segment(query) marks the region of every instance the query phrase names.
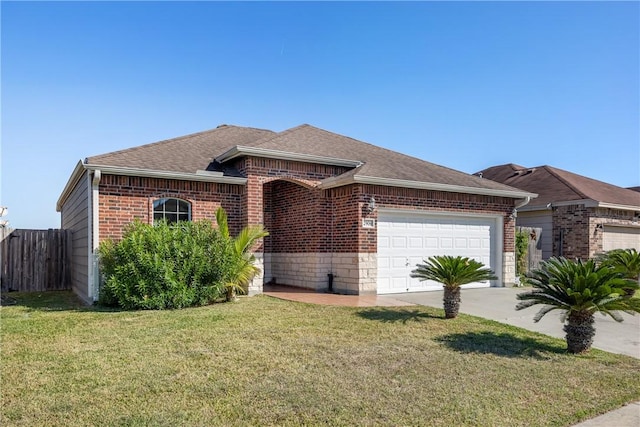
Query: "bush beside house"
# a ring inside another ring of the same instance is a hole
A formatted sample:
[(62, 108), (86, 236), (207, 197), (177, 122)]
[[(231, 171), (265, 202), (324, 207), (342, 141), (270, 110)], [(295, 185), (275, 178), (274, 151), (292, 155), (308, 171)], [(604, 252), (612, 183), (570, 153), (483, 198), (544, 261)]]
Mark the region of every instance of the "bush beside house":
[[(268, 234), (264, 231), (249, 233), (254, 229), (247, 227), (236, 239), (229, 236), (226, 220), (216, 230), (210, 221), (205, 220), (194, 222), (181, 222), (170, 224), (165, 221), (152, 225), (137, 221), (128, 226), (121, 241), (106, 240), (100, 246), (100, 259), (105, 279), (100, 295), (100, 302), (106, 305), (113, 305), (128, 309), (170, 309), (204, 305), (227, 299), (230, 287), (234, 292), (243, 293), (243, 288), (258, 271), (250, 250), (256, 241)], [(226, 218), (225, 210), (219, 209), (218, 218)], [(243, 246), (237, 249), (240, 242)]]

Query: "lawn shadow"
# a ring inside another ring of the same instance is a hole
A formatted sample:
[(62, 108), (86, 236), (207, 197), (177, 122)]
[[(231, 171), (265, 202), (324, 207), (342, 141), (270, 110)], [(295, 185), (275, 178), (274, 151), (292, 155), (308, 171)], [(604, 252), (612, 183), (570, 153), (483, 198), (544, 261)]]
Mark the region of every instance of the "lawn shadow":
[(430, 314), (420, 310), (416, 309), (411, 310), (407, 309), (372, 308), (371, 309), (361, 310), (357, 312), (357, 315), (362, 318), (368, 320), (372, 320), (389, 323), (401, 322), (405, 324), (409, 321), (421, 321), (430, 318), (442, 318), (442, 317)]
[(500, 356), (513, 358), (520, 357), (532, 357), (538, 359), (544, 360), (550, 357), (544, 353), (565, 354), (567, 353), (566, 347), (559, 345), (554, 345), (546, 343), (534, 338), (517, 336), (512, 333), (499, 333), (485, 331), (481, 332), (473, 332), (450, 334), (435, 338), (435, 340), (454, 350), (464, 353), (492, 354)]
[(63, 291), (22, 292), (15, 292), (3, 293), (1, 303), (1, 307), (23, 307), (29, 311), (72, 311), (85, 312), (89, 311), (96, 312), (106, 312), (123, 311), (115, 307), (110, 307), (98, 305), (88, 305), (82, 302), (72, 291), (65, 290)]

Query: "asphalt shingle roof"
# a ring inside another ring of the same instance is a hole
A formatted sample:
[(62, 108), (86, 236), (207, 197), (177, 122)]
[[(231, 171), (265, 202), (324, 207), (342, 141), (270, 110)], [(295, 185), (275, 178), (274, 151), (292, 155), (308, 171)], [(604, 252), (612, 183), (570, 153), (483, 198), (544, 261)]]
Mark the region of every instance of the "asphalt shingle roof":
[(525, 191), (536, 192), (539, 196), (530, 203), (529, 207), (538, 206), (545, 206), (549, 203), (556, 203), (581, 200), (592, 200), (603, 203), (640, 207), (640, 193), (560, 169), (548, 165), (530, 168), (514, 164), (506, 164), (488, 168), (480, 172), (484, 178), (502, 183)]
[(488, 190), (518, 191), (513, 188), (495, 181), (484, 179), (338, 134), (305, 124), (278, 133), (268, 130), (226, 125), (222, 125), (215, 129), (106, 154), (89, 157), (85, 163), (90, 165), (113, 166), (161, 171), (195, 173), (199, 170), (213, 170), (224, 171), (225, 175), (233, 176), (238, 173), (212, 161), (235, 146), (253, 147), (290, 153), (361, 161), (363, 165), (349, 171), (345, 175), (451, 185)]
[(206, 170), (211, 168), (213, 159), (221, 153), (237, 145), (251, 145), (268, 135), (275, 134), (273, 131), (253, 128), (222, 125), (217, 128), (210, 130), (122, 150), (86, 158), (86, 164), (123, 167), (161, 171), (195, 173), (199, 170)]

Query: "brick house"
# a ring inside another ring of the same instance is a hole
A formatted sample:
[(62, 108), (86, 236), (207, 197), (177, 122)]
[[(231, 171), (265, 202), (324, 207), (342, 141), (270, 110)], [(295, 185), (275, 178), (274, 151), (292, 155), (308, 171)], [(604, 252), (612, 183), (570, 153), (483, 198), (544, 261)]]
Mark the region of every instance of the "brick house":
[[(249, 294), (261, 293), (264, 282), (269, 281), (324, 291), (331, 286), (333, 291), (350, 294), (407, 292), (440, 288), (435, 284), (409, 278), (410, 271), (425, 257), (436, 254), (466, 255), (480, 260), (493, 269), (499, 278), (490, 285), (497, 286), (512, 283), (515, 278), (513, 210), (527, 203), (535, 194), (450, 169), (304, 124), (282, 132), (223, 125), (212, 130), (88, 158), (78, 163), (57, 203), (63, 228), (73, 230), (73, 289), (87, 302), (97, 299), (99, 278), (95, 252), (101, 240), (121, 238), (124, 225), (136, 219), (151, 223), (158, 218), (173, 220), (215, 220), (215, 211), (220, 205), (227, 210), (231, 232), (236, 232), (248, 224), (263, 224), (270, 234), (255, 251), (264, 272), (249, 285)], [(490, 286), (488, 282), (470, 286)]]
[(478, 173), (484, 178), (536, 193), (538, 197), (528, 205), (518, 209), (516, 225), (543, 228), (540, 238), (543, 260), (555, 255), (570, 258), (590, 259), (599, 253), (618, 248), (634, 248), (640, 251), (640, 193), (546, 165), (532, 168), (528, 168), (513, 164), (507, 164), (488, 168)]

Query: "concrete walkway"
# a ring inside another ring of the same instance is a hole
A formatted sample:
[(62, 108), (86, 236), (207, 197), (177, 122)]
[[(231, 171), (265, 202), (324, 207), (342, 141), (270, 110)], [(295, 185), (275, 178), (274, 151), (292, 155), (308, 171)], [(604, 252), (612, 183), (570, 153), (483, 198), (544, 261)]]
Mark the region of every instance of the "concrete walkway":
[[(533, 318), (541, 306), (535, 306), (516, 312), (517, 294), (526, 291), (521, 288), (462, 289), (460, 312), (493, 320), (564, 339), (563, 324), (560, 320), (560, 312), (550, 312), (537, 323), (533, 323)], [(270, 288), (265, 287), (265, 294), (280, 298), (309, 303), (363, 307), (372, 306), (392, 306), (421, 305), (442, 308), (443, 291), (385, 295), (368, 295), (360, 296), (325, 294), (307, 290), (279, 286)], [(632, 316), (623, 313), (624, 322), (619, 323), (608, 317), (596, 314), (596, 334), (593, 347), (610, 352), (640, 358), (640, 315)], [(636, 402), (576, 425), (575, 427), (640, 427), (640, 402)]]

